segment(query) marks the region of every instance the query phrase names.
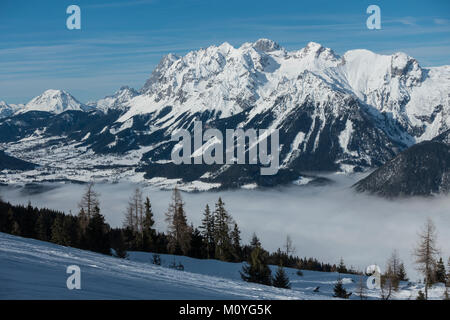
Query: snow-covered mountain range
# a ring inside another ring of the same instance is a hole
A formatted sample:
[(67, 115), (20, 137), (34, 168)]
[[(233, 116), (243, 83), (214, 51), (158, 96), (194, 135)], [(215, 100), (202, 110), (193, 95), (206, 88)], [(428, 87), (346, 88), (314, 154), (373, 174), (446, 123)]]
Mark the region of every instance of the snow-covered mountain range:
[[(0, 140), (5, 151), (15, 156), (43, 166), (30, 175), (39, 180), (45, 170), (46, 179), (90, 179), (94, 176), (110, 179), (112, 170), (118, 179), (128, 177), (134, 180), (149, 180), (154, 183), (166, 179), (175, 182), (202, 184), (203, 188), (250, 186), (255, 184), (266, 186), (297, 180), (309, 171), (359, 171), (384, 164), (401, 151), (419, 142), (432, 139), (450, 128), (449, 106), (450, 94), (450, 66), (424, 68), (413, 58), (403, 53), (381, 55), (365, 50), (351, 50), (340, 56), (331, 50), (313, 42), (298, 51), (288, 51), (271, 40), (261, 39), (253, 43), (246, 43), (236, 48), (227, 43), (190, 52), (182, 57), (170, 54), (163, 58), (140, 90), (123, 87), (112, 96), (84, 105), (64, 91), (48, 90), (0, 121)], [(280, 170), (276, 176), (266, 177), (259, 176), (259, 169), (249, 165), (175, 166), (170, 160), (170, 153), (175, 143), (170, 139), (172, 133), (181, 128), (191, 129), (195, 120), (203, 120), (204, 128), (213, 127), (220, 130), (240, 128), (280, 129)], [(7, 174), (1, 178), (6, 181), (23, 180), (24, 174)]]

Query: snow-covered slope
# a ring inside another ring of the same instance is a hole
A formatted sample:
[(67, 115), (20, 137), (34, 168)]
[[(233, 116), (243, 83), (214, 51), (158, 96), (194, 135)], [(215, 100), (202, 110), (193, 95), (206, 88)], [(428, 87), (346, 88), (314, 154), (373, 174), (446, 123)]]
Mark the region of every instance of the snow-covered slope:
[[(448, 98), (450, 83), (450, 66), (423, 69), (415, 59), (401, 52), (390, 55), (380, 55), (367, 50), (352, 50), (345, 53), (342, 57), (317, 43), (311, 42), (302, 50), (289, 52), (269, 39), (261, 39), (253, 43), (245, 43), (237, 49), (227, 43), (191, 52), (181, 58), (171, 54), (164, 57), (142, 89), (142, 94), (129, 102), (130, 110), (118, 121), (124, 121), (137, 114), (155, 112), (166, 106), (173, 106), (172, 116), (186, 112), (194, 113), (208, 110), (223, 118), (236, 114), (248, 108), (253, 108), (252, 113), (258, 113), (273, 107), (285, 92), (293, 95), (290, 103), (285, 104), (284, 109), (292, 108), (309, 98), (318, 104), (329, 101), (330, 97), (336, 89), (343, 89), (350, 95), (356, 97), (377, 115), (388, 113), (406, 129), (407, 135), (392, 133), (393, 137), (410, 144), (420, 140), (430, 139), (449, 128), (450, 121), (448, 115)], [(317, 77), (307, 88), (305, 80), (300, 81), (303, 89), (296, 92), (289, 91), (306, 71), (313, 74)], [(322, 82), (328, 83), (331, 87), (324, 90)]]
[(137, 91), (127, 86), (123, 86), (117, 91), (112, 95), (104, 98), (97, 101), (93, 106), (100, 110), (106, 112), (110, 109), (114, 109), (125, 110), (127, 107), (127, 103), (133, 98), (138, 95)]
[[(52, 166), (52, 160), (66, 156), (71, 159), (78, 156), (82, 146), (94, 164), (110, 155), (132, 159), (130, 170), (136, 170), (136, 180), (158, 181), (162, 178), (174, 181), (207, 183), (211, 186), (238, 187), (249, 184), (268, 186), (295, 181), (306, 172), (318, 171), (353, 172), (381, 166), (400, 152), (421, 141), (431, 139), (449, 129), (450, 66), (427, 68), (421, 67), (417, 60), (403, 53), (380, 55), (367, 50), (351, 50), (341, 56), (317, 43), (311, 42), (300, 50), (288, 51), (272, 40), (261, 39), (255, 42), (245, 43), (236, 48), (227, 43), (190, 52), (184, 56), (168, 55), (163, 58), (139, 92), (124, 86), (113, 95), (88, 105), (102, 110), (84, 115), (55, 115), (38, 122), (42, 115), (18, 116), (0, 122), (0, 139), (5, 150), (16, 157), (27, 160), (28, 146), (33, 138), (33, 150), (42, 150), (38, 154), (47, 154), (47, 146), (40, 142), (47, 138), (64, 139), (43, 161)], [(171, 160), (171, 152), (176, 143), (170, 140), (172, 133), (182, 128), (192, 130), (195, 120), (202, 120), (203, 128), (217, 128), (225, 136), (226, 129), (280, 129), (280, 170), (276, 177), (261, 179), (258, 168), (232, 165), (176, 167)], [(24, 110), (52, 110), (56, 112), (87, 109), (63, 91), (48, 91), (28, 104)], [(117, 167), (117, 160), (109, 159), (109, 166)], [(69, 176), (67, 171), (57, 173), (63, 179)], [(77, 152), (67, 156), (68, 145)], [(60, 163), (53, 162), (53, 167), (61, 167)], [(60, 152), (61, 157), (53, 157)]]
[[(291, 281), (292, 290), (280, 289), (241, 281), (239, 273), (242, 267), (242, 263), (228, 263), (215, 260), (200, 260), (181, 256), (161, 255), (162, 266), (151, 265), (152, 253), (130, 252), (129, 260), (125, 260), (81, 250), (60, 246), (45, 242), (0, 233), (0, 299), (322, 299), (333, 299), (333, 288), (338, 277), (338, 273), (303, 271), (304, 275), (298, 276), (295, 269), (284, 269)], [(66, 286), (66, 268), (70, 265), (78, 265), (81, 270), (81, 290), (68, 290)], [(417, 295), (418, 290), (423, 289), (421, 285), (402, 283), (401, 288), (394, 296), (398, 299), (414, 299)], [(354, 292), (359, 276), (342, 274), (341, 276), (346, 290)], [(444, 286), (438, 286), (429, 291), (431, 299), (442, 299)], [(179, 271), (167, 267), (175, 262), (183, 264), (185, 271)], [(367, 290), (367, 297), (375, 299), (379, 297), (379, 291), (375, 290)], [(316, 287), (320, 287), (318, 292), (312, 292)], [(360, 299), (352, 294), (351, 299)], [(276, 270), (275, 266), (271, 266), (272, 270)]]
[(4, 101), (0, 101), (0, 118), (8, 117), (12, 115), (19, 110), (25, 106), (21, 104), (15, 105), (17, 104), (8, 104)]
[(63, 90), (57, 90), (49, 89), (40, 95), (34, 98), (26, 104), (24, 108), (21, 112), (36, 111), (42, 111), (54, 113), (58, 114), (63, 112), (67, 110), (77, 110), (84, 111), (88, 109), (87, 107), (78, 101), (69, 93)]
[(391, 198), (397, 197), (416, 196), (429, 196), (439, 194), (448, 194), (450, 190), (450, 147), (448, 141), (450, 130), (429, 141), (425, 141), (417, 144), (404, 151), (360, 181), (353, 186), (359, 191), (372, 193)]

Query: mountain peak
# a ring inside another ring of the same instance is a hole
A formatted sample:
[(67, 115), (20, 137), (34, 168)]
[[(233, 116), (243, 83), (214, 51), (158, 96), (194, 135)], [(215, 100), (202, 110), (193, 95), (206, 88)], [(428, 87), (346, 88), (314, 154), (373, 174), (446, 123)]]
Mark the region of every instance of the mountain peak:
[(0, 101), (0, 118), (8, 117), (9, 116), (13, 114), (13, 111), (11, 107), (4, 101)]
[(121, 86), (113, 95), (107, 96), (105, 98), (98, 100), (95, 104), (98, 109), (104, 112), (110, 109), (121, 109), (123, 110), (128, 109), (126, 103), (139, 94), (135, 89), (128, 86)]
[(119, 95), (123, 93), (124, 92), (131, 92), (137, 94), (139, 93), (135, 90), (136, 89), (130, 87), (126, 85), (125, 86), (121, 86), (118, 91), (115, 92), (115, 95)]
[(316, 42), (312, 41), (310, 41), (306, 46), (305, 48), (309, 50), (310, 51), (316, 52), (317, 51), (324, 47), (320, 44)]
[(337, 54), (336, 55), (332, 49), (325, 47), (318, 43), (314, 42), (309, 42), (305, 47), (298, 52), (301, 59), (302, 58), (317, 59), (332, 61), (336, 61), (340, 59), (340, 58)]
[(85, 106), (73, 97), (71, 94), (64, 90), (48, 89), (38, 96), (34, 98), (29, 102), (25, 105), (24, 112), (31, 111), (44, 111), (54, 113), (59, 113), (63, 112), (67, 110), (78, 110), (82, 111), (85, 110)]
[(274, 41), (269, 39), (263, 38), (262, 38), (254, 42), (252, 46), (257, 50), (264, 52), (269, 52), (281, 49), (280, 45)]
[(413, 58), (402, 52), (398, 52), (392, 55), (391, 70), (391, 74), (399, 76), (404, 76), (408, 75), (410, 81), (409, 81), (407, 85), (416, 84), (421, 81), (422, 75), (422, 70), (417, 60)]

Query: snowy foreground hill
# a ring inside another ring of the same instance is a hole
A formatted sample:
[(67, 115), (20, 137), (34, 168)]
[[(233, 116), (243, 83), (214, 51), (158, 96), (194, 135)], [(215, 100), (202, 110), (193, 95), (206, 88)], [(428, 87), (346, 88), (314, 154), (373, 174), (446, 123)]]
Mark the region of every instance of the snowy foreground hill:
[[(151, 265), (152, 253), (131, 252), (128, 260), (121, 259), (31, 239), (0, 233), (0, 299), (332, 299), (333, 287), (338, 276), (336, 273), (305, 271), (302, 277), (298, 276), (295, 269), (286, 269), (292, 285), (292, 290), (282, 289), (244, 282), (240, 278), (241, 263), (228, 263), (215, 260), (201, 260), (179, 256), (161, 255), (162, 266)], [(81, 270), (81, 290), (69, 290), (66, 286), (67, 275), (66, 268), (70, 265), (78, 265)], [(421, 285), (402, 283), (401, 288), (395, 296), (399, 299), (408, 299), (416, 297)], [(355, 291), (359, 276), (352, 275), (342, 275), (344, 286), (349, 291)], [(434, 287), (429, 293), (431, 298), (442, 299), (444, 287)], [(186, 271), (179, 271), (167, 267), (174, 262), (183, 264)], [(377, 298), (379, 294), (375, 289), (367, 292), (369, 298)], [(312, 292), (319, 285), (319, 293)], [(359, 298), (352, 295), (352, 299)]]

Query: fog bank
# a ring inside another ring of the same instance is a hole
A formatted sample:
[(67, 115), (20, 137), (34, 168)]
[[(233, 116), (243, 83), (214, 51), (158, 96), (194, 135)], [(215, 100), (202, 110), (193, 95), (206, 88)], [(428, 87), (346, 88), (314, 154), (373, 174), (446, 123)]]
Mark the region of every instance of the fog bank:
[[(417, 233), (425, 222), (427, 217), (431, 217), (437, 226), (439, 247), (446, 262), (450, 254), (450, 196), (443, 196), (427, 199), (421, 198), (388, 200), (353, 192), (350, 187), (357, 178), (333, 174), (332, 179), (337, 180), (335, 184), (318, 187), (305, 187), (297, 186), (283, 187), (267, 190), (243, 190), (195, 193), (183, 193), (188, 219), (197, 227), (200, 223), (204, 207), (208, 203), (212, 209), (217, 199), (221, 195), (229, 212), (238, 223), (241, 229), (243, 242), (248, 243), (253, 232), (260, 237), (265, 248), (272, 251), (282, 246), (287, 234), (292, 237), (296, 248), (296, 254), (300, 256), (315, 257), (325, 262), (337, 263), (342, 256), (347, 264), (363, 270), (369, 264), (377, 263), (383, 268), (387, 258), (394, 249), (398, 250), (401, 257), (407, 265), (408, 272), (415, 280), (417, 276), (413, 264), (412, 251), (417, 241)], [(46, 207), (76, 214), (78, 210), (77, 205), (86, 186), (76, 184), (45, 185), (49, 188), (45, 192), (29, 194), (19, 187), (9, 186), (0, 188), (1, 197), (7, 202), (25, 204), (30, 200), (33, 206)], [(101, 210), (110, 226), (121, 226), (127, 202), (136, 185), (125, 183), (117, 184), (98, 184), (94, 187), (100, 194)], [(159, 190), (151, 187), (144, 187), (144, 194), (150, 197), (158, 230), (165, 231), (166, 227), (164, 217), (172, 192)]]

